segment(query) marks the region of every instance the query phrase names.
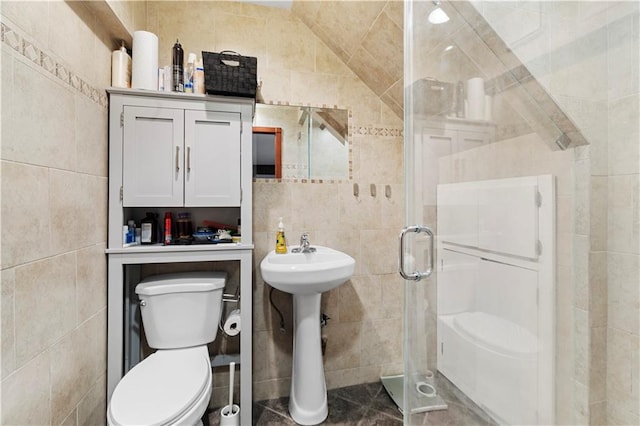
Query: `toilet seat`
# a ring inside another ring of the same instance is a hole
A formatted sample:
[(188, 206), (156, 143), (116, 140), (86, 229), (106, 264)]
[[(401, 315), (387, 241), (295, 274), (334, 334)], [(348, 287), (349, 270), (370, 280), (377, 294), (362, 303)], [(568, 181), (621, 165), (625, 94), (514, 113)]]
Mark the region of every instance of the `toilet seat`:
[(169, 425), (174, 423), (201, 401), (211, 388), (211, 367), (207, 347), (201, 346), (196, 348), (160, 350), (143, 360), (124, 376), (115, 389), (109, 405), (108, 418), (110, 424), (119, 425)]

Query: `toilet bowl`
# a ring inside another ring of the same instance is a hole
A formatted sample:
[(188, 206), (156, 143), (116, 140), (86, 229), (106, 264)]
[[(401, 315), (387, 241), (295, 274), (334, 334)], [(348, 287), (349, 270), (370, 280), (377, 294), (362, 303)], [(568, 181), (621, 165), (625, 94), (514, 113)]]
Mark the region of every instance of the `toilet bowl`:
[(107, 412), (107, 422), (110, 426), (151, 425), (155, 426), (184, 425), (201, 425), (201, 418), (207, 410), (212, 391), (212, 375), (207, 343), (215, 340), (221, 313), (222, 295), (226, 280), (226, 274), (217, 272), (172, 274), (149, 277), (135, 287), (140, 300), (142, 320), (149, 346), (158, 350), (130, 370), (117, 385), (111, 397)]
[(166, 350), (159, 350), (135, 366), (119, 383), (112, 396), (108, 411), (107, 420), (108, 424), (113, 426), (146, 425), (162, 426), (167, 425), (197, 425), (208, 406), (211, 393), (212, 378), (209, 355), (206, 345), (194, 348)]

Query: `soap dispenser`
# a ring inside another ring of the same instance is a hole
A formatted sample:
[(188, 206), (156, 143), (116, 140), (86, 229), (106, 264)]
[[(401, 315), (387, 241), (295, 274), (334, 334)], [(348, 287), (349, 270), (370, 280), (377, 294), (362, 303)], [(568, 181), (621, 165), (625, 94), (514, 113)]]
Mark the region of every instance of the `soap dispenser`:
[(276, 237), (276, 243), (275, 252), (278, 254), (286, 254), (287, 252), (286, 240), (282, 218), (281, 216), (279, 219), (278, 229)]

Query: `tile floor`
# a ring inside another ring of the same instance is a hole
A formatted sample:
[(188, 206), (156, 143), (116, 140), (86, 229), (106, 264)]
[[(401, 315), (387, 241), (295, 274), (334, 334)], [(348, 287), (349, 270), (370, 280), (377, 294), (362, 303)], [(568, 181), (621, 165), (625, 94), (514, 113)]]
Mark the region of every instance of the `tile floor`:
[[(321, 425), (376, 425), (385, 426), (402, 425), (402, 415), (380, 382), (328, 390), (329, 416)], [(473, 425), (484, 426), (495, 425), (495, 422), (443, 376), (437, 374), (436, 383), (439, 394), (449, 406), (448, 410), (434, 411), (418, 415), (413, 419), (413, 423), (429, 426), (442, 425)], [(297, 425), (288, 415), (288, 396), (276, 399), (255, 402), (253, 408), (253, 425), (257, 426), (278, 425)], [(219, 409), (211, 412), (208, 418), (211, 426), (219, 426)]]

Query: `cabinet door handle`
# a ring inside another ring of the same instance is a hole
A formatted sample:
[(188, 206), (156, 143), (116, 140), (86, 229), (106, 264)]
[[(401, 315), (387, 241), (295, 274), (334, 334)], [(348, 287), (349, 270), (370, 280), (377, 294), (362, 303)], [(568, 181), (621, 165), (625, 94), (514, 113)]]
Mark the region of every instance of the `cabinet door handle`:
[(190, 163), (190, 159), (191, 147), (189, 146), (187, 146), (187, 172), (189, 172), (190, 174), (191, 168)]
[(176, 172), (177, 174), (180, 170), (179, 161), (179, 153), (180, 147), (178, 146), (176, 146), (176, 155), (175, 160), (176, 168)]

